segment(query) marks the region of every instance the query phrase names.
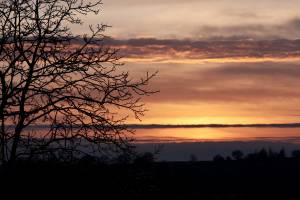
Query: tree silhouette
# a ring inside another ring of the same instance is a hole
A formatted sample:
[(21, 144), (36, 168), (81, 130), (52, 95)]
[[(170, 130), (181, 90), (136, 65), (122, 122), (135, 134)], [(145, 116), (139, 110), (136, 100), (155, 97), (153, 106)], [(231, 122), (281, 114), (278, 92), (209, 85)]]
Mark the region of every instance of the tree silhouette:
[(299, 159), (300, 157), (300, 150), (295, 150), (293, 151), (292, 152), (292, 157), (295, 158)]
[(236, 150), (232, 152), (232, 157), (237, 160), (241, 160), (243, 158), (244, 154), (243, 152), (239, 150)]
[(134, 161), (137, 164), (142, 164), (153, 163), (155, 161), (154, 154), (150, 152), (147, 152), (143, 153), (139, 155), (138, 154)]
[(279, 152), (278, 157), (282, 159), (286, 158), (286, 154), (284, 149), (281, 149)]
[(190, 154), (189, 159), (190, 162), (197, 162), (198, 160), (197, 156), (194, 154)]
[[(84, 154), (107, 149), (120, 150), (127, 150), (130, 146), (130, 130), (124, 124), (131, 112), (136, 118), (141, 117), (145, 110), (144, 106), (140, 101), (140, 96), (148, 95), (154, 92), (146, 88), (149, 81), (155, 74), (147, 75), (143, 78), (136, 80), (130, 78), (128, 72), (120, 71), (122, 65), (119, 61), (118, 50), (107, 47), (103, 44), (105, 37), (102, 32), (108, 27), (102, 24), (95, 26), (89, 26), (89, 34), (79, 35), (72, 34), (71, 25), (82, 25), (81, 15), (98, 14), (101, 1), (73, 0), (8, 0), (0, 2), (0, 145), (0, 159), (2, 163), (13, 162), (18, 158), (29, 158), (50, 155), (54, 156), (63, 155), (67, 158), (71, 158), (75, 153)], [(41, 126), (44, 131), (29, 131), (31, 126)], [(88, 144), (88, 148), (83, 147)]]
[(224, 157), (218, 154), (219, 155), (217, 155), (213, 157), (213, 161), (218, 162), (226, 160), (224, 158)]

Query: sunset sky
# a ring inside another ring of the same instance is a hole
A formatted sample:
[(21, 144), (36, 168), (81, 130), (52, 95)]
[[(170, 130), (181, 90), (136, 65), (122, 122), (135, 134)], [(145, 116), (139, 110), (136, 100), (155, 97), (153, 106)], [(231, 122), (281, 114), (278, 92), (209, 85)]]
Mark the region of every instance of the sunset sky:
[[(91, 15), (85, 17), (86, 24), (75, 28), (78, 33), (84, 33), (88, 24), (103, 23), (113, 26), (106, 31), (106, 35), (113, 37), (108, 44), (121, 49), (125, 69), (130, 71), (133, 76), (141, 75), (147, 71), (152, 72), (159, 71), (158, 76), (152, 81), (151, 88), (158, 89), (160, 93), (144, 99), (149, 110), (141, 123), (148, 124), (203, 124), (220, 123), (224, 124), (251, 123), (286, 123), (299, 122), (300, 112), (300, 39), (300, 25), (299, 0), (254, 0), (250, 1), (238, 0), (112, 0), (103, 0), (102, 12), (97, 16)], [(128, 123), (137, 123), (138, 121), (132, 120)]]

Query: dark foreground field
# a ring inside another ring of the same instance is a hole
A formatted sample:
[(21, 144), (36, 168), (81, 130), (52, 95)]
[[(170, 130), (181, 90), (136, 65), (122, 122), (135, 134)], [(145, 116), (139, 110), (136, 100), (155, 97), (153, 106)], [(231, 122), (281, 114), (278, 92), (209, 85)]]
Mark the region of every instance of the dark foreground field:
[(87, 199), (122, 199), (154, 199), (158, 198), (171, 199), (235, 199), (239, 200), (248, 199), (268, 199), (272, 198), (291, 199), (299, 199), (300, 161), (295, 159), (283, 159), (285, 160), (267, 161), (231, 161), (209, 162), (169, 162), (141, 164), (119, 165), (120, 164), (96, 166), (91, 165), (59, 166), (56, 164), (26, 164), (20, 165), (14, 169), (1, 169), (1, 173), (2, 195), (6, 192), (13, 191), (14, 192), (9, 194), (22, 194), (22, 196), (34, 196), (39, 194), (41, 198), (46, 197), (52, 197), (52, 199), (59, 197), (58, 192), (62, 192), (70, 197), (77, 196), (83, 196)]

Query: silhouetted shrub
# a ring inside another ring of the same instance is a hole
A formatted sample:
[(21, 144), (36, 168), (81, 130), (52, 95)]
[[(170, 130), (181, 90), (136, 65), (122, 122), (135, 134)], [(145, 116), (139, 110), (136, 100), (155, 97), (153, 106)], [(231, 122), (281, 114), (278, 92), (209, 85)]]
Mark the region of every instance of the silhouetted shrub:
[(236, 160), (241, 160), (243, 158), (244, 154), (243, 152), (239, 150), (234, 150), (236, 151), (233, 151), (231, 155), (232, 155), (232, 157)]
[(292, 151), (292, 157), (295, 158), (300, 159), (300, 150), (296, 150)]
[(117, 156), (116, 161), (117, 163), (122, 164), (127, 164), (132, 163), (133, 159), (133, 155), (129, 153), (124, 152), (124, 153), (121, 154)]
[(248, 154), (246, 157), (246, 159), (251, 160), (267, 160), (268, 158), (268, 153), (265, 149), (261, 149), (260, 151)]
[(273, 159), (271, 160), (278, 159), (282, 159), (286, 158), (286, 154), (284, 149), (282, 149), (278, 152), (275, 152), (271, 149), (269, 149), (268, 154), (268, 159)]
[(271, 149), (268, 150), (268, 155), (270, 159), (277, 159), (279, 157), (279, 153), (275, 152)]
[(286, 154), (284, 149), (281, 149), (278, 155), (278, 158), (282, 159), (286, 158)]
[(149, 152), (145, 152), (145, 153), (138, 155), (137, 156), (134, 161), (134, 163), (141, 164), (149, 163), (153, 163), (155, 159), (154, 158), (154, 157), (153, 153)]
[[(271, 150), (273, 149), (268, 149), (268, 152), (265, 148), (262, 149), (253, 153), (248, 153), (246, 156), (242, 151), (238, 150), (234, 150), (231, 154), (232, 158), (230, 156), (227, 156), (226, 159), (228, 161), (232, 160), (233, 157), (233, 159), (238, 160), (248, 160), (255, 161), (274, 160), (282, 160), (287, 159), (286, 153), (284, 149), (282, 149), (278, 152)], [(292, 153), (292, 157), (300, 159), (300, 150), (294, 150)], [(212, 159), (215, 161), (225, 160), (225, 158), (219, 155), (217, 155)]]
[(198, 159), (196, 155), (194, 154), (190, 154), (189, 160), (190, 162), (194, 162), (198, 161)]
[(226, 161), (231, 161), (233, 159), (229, 156), (227, 156), (226, 159)]
[(266, 150), (266, 148), (265, 150), (264, 148), (260, 150), (257, 154), (258, 158), (261, 159), (267, 159), (268, 158), (268, 154)]

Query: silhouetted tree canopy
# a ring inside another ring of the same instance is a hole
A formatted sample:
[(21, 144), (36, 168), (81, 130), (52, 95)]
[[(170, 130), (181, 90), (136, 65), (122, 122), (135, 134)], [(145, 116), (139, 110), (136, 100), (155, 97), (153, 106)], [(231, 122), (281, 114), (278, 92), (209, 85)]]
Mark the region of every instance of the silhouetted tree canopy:
[(150, 152), (147, 152), (143, 153), (139, 155), (138, 154), (134, 161), (137, 164), (145, 164), (154, 162), (155, 158), (154, 159), (154, 154)]
[(296, 150), (292, 151), (292, 157), (296, 158), (300, 158), (300, 150)]
[[(85, 35), (77, 35), (72, 32), (70, 25), (82, 25), (81, 15), (98, 14), (101, 1), (75, 0), (0, 0), (0, 7), (0, 155), (0, 159), (2, 163), (15, 160), (20, 157), (28, 158), (48, 156), (62, 158), (69, 160), (76, 154), (87, 154), (110, 149), (117, 151), (127, 150), (130, 146), (131, 137), (128, 133), (133, 132), (124, 125), (129, 114), (133, 114), (137, 118), (141, 117), (145, 111), (144, 105), (140, 101), (140, 96), (152, 94), (146, 87), (154, 74), (148, 75), (140, 79), (132, 79), (126, 71), (119, 70), (122, 65), (119, 61), (118, 50), (106, 47), (103, 42), (106, 37), (102, 34), (108, 26), (101, 24), (90, 26)], [(38, 125), (42, 127), (44, 131), (28, 131)]]
[(189, 159), (190, 162), (194, 162), (198, 161), (198, 159), (196, 155), (194, 154), (190, 154)]
[(213, 161), (219, 162), (220, 161), (224, 161), (225, 160), (223, 156), (219, 155), (215, 155), (217, 156), (214, 156)]
[(239, 160), (243, 158), (244, 154), (243, 152), (239, 150), (236, 150), (232, 152), (232, 157), (237, 160)]
[[(257, 151), (257, 150), (253, 153), (249, 153), (245, 155), (244, 154), (241, 150), (235, 150), (231, 153), (232, 157), (236, 160), (243, 160), (258, 161), (277, 160), (283, 160), (287, 158), (286, 154), (284, 149), (282, 149), (278, 152), (274, 151), (271, 149), (267, 150), (263, 148), (263, 149)], [(214, 161), (218, 161), (225, 160), (223, 156), (217, 155), (213, 158)], [(292, 152), (292, 157), (297, 158), (298, 154), (300, 158), (300, 151), (298, 152), (298, 150), (296, 150)], [(231, 157), (227, 155), (226, 159), (227, 161), (231, 161)]]

